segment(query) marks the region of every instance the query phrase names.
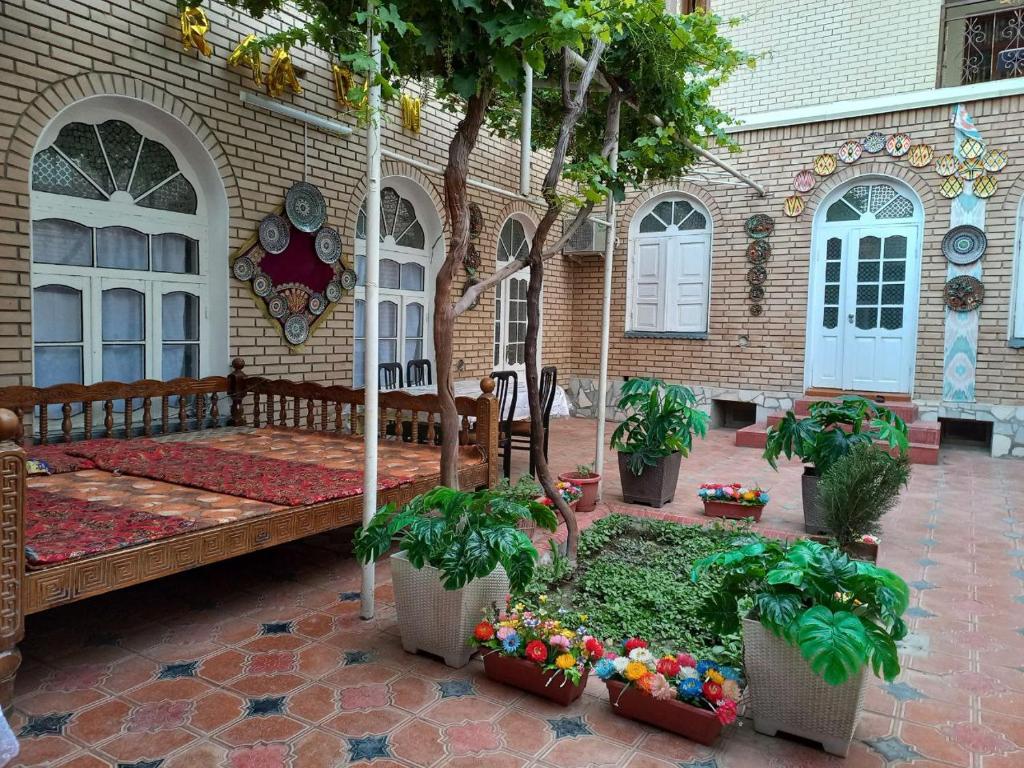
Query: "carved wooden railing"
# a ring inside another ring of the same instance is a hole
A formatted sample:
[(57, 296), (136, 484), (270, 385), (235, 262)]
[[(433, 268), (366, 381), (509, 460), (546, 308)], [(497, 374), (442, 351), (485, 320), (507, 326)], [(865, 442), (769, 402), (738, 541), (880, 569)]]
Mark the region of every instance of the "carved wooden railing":
[(24, 634), (22, 594), (20, 584), (24, 568), (24, 508), (26, 479), (24, 453), (14, 441), (20, 430), (20, 420), (9, 410), (0, 409), (0, 520), (0, 705), (6, 712), (13, 699), (14, 680), (21, 661), (21, 655), (17, 647)]

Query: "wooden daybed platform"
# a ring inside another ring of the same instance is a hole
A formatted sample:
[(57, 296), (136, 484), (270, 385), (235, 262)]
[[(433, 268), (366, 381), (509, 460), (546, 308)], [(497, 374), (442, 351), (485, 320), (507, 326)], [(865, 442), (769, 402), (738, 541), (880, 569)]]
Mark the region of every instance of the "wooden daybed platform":
[[(362, 521), (363, 392), (345, 387), (245, 376), (243, 361), (236, 359), (229, 376), (126, 383), (0, 388), (0, 472), (2, 476), (2, 508), (0, 512), (0, 706), (9, 705), (21, 656), (16, 647), (24, 634), (24, 615)], [(379, 504), (402, 503), (439, 483), (439, 404), (436, 396), (382, 391), (379, 401)], [(498, 479), (497, 408), (491, 379), (482, 380), (480, 397), (455, 399), (460, 418), (459, 480), (462, 488), (491, 487)], [(53, 473), (28, 476), (26, 461), (43, 460)]]

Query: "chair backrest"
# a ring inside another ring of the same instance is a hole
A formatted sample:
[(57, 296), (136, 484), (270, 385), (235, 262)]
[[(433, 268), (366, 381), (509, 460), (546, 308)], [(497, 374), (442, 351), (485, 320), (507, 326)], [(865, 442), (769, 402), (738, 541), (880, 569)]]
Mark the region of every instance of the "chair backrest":
[(542, 367), (539, 391), (543, 417), (543, 423), (546, 429), (549, 424), (554, 399), (556, 391), (557, 375), (557, 367), (553, 366)]
[(432, 384), (432, 363), (427, 359), (416, 359), (408, 361), (406, 369), (406, 379), (408, 386), (420, 386)]
[(492, 371), (490, 376), (495, 382), (494, 394), (499, 403), (499, 410), (498, 415), (500, 432), (507, 434), (511, 427), (511, 423), (514, 417), (518, 392), (518, 377), (516, 372), (511, 370)]
[(378, 385), (380, 389), (390, 390), (404, 387), (402, 367), (401, 363), (397, 362), (379, 363), (379, 370)]

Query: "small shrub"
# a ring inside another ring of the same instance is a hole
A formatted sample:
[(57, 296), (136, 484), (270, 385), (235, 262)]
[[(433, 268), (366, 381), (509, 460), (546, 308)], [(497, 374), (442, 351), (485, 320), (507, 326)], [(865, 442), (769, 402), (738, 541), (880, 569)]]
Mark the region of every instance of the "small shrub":
[(880, 533), (880, 519), (896, 505), (901, 487), (907, 484), (910, 473), (909, 461), (904, 453), (896, 459), (868, 444), (861, 444), (853, 447), (849, 453), (835, 461), (820, 481), (826, 524), (842, 548), (851, 545), (862, 535)]

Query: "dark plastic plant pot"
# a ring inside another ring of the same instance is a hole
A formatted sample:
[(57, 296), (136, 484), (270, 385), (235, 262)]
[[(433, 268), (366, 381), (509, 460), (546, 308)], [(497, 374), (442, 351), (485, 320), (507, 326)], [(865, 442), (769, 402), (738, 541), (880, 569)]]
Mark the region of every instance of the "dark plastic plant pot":
[(586, 477), (581, 476), (575, 472), (567, 472), (559, 475), (558, 480), (570, 483), (579, 487), (582, 492), (582, 496), (577, 503), (576, 511), (581, 513), (590, 512), (596, 507), (600, 479), (600, 475), (596, 474)]
[(742, 519), (752, 518), (756, 521), (760, 521), (764, 505), (747, 505), (736, 502), (730, 502), (718, 500), (704, 500), (704, 515), (710, 517), (744, 520)]
[(715, 713), (691, 705), (679, 700), (659, 700), (619, 681), (609, 679), (606, 683), (613, 711), (620, 716), (650, 724), (704, 745), (714, 745), (721, 733), (723, 726)]
[(656, 465), (646, 467), (640, 477), (634, 474), (628, 464), (629, 454), (618, 452), (618, 459), (623, 498), (626, 503), (644, 504), (658, 508), (673, 500), (678, 480), (681, 454), (677, 452), (657, 460)]
[(827, 534), (828, 530), (825, 519), (824, 507), (819, 485), (819, 480), (815, 467), (805, 467), (801, 478), (802, 486), (802, 496), (805, 532), (811, 534)]
[(559, 671), (546, 671), (539, 665), (527, 659), (502, 655), (499, 651), (485, 650), (483, 657), (485, 673), (490, 679), (529, 692), (563, 706), (567, 706), (578, 699), (583, 693), (587, 683), (589, 670), (583, 670), (579, 684), (573, 684)]

